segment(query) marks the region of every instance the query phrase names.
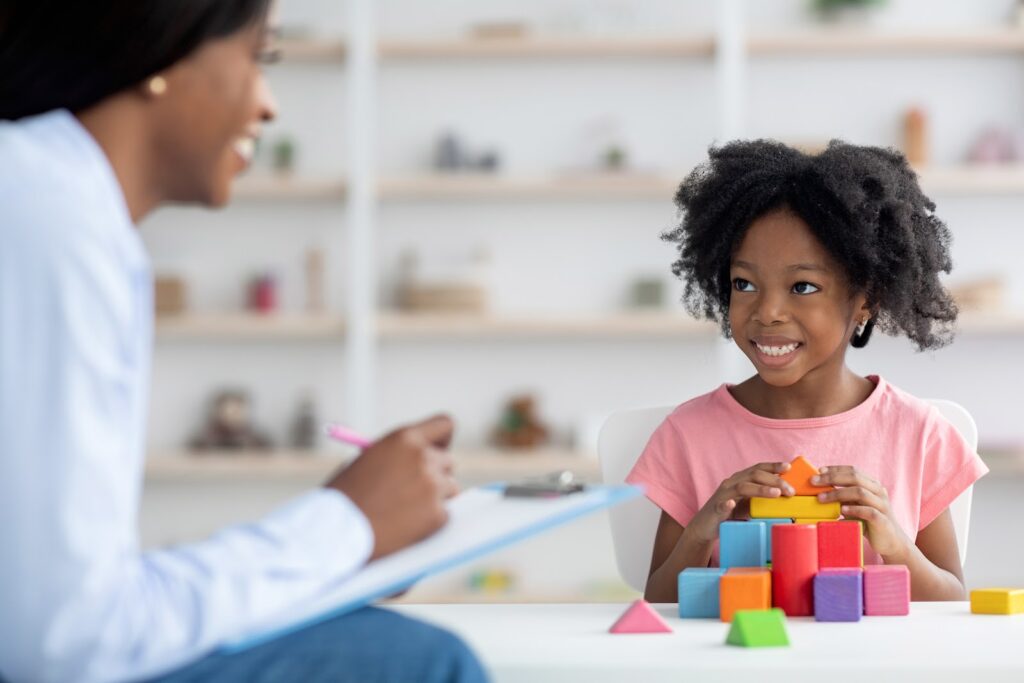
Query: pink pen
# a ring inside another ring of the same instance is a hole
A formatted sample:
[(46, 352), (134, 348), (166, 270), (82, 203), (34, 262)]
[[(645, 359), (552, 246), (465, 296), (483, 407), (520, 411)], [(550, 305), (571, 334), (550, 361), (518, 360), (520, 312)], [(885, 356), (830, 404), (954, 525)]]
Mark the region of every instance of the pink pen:
[(335, 424), (326, 426), (326, 432), (329, 437), (337, 441), (356, 446), (362, 449), (367, 448), (372, 445), (372, 441), (348, 428), (340, 425)]

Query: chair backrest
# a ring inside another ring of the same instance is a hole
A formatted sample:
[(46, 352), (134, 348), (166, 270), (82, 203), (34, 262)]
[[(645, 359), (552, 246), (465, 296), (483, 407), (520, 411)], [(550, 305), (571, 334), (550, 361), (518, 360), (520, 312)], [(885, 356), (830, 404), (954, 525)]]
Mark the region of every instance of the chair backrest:
[[(646, 585), (660, 510), (646, 498), (642, 497), (611, 508), (609, 512), (616, 562), (622, 579), (635, 590), (643, 591)], [(623, 483), (651, 435), (676, 406), (660, 406), (625, 410), (612, 414), (604, 423), (598, 440), (598, 451), (604, 483)], [(948, 400), (928, 400), (959, 432), (970, 447), (976, 451), (978, 438), (977, 428), (972, 416), (961, 406)], [(962, 565), (966, 558), (972, 491), (971, 486), (950, 505)]]

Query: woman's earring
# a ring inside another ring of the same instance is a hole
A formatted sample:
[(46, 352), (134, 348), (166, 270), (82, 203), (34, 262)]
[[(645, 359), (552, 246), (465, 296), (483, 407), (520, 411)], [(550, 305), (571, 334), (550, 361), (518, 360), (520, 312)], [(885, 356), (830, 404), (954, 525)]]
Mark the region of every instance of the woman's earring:
[(865, 319), (860, 321), (856, 328), (855, 335), (858, 337), (863, 335), (868, 321), (869, 320)]
[(168, 87), (166, 79), (161, 76), (153, 76), (147, 83), (147, 89), (150, 95), (156, 96), (160, 96), (166, 93)]

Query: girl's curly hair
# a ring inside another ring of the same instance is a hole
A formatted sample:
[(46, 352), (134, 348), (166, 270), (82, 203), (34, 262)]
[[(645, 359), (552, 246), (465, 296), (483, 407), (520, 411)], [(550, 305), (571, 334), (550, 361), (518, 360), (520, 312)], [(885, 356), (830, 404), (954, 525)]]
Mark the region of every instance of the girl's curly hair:
[(933, 214), (936, 205), (923, 193), (903, 154), (890, 149), (852, 145), (834, 139), (822, 153), (809, 155), (773, 140), (736, 141), (709, 150), (709, 160), (693, 170), (679, 187), (674, 200), (681, 212), (680, 224), (662, 235), (663, 240), (677, 244), (679, 255), (671, 271), (686, 282), (682, 303), (693, 316), (719, 322), (726, 337), (730, 336), (728, 313), (731, 289), (729, 273), (732, 257), (751, 222), (774, 209), (787, 208), (804, 220), (822, 244), (844, 270), (852, 290), (865, 293), (872, 316), (865, 331), (851, 340), (854, 347), (865, 346), (875, 325), (888, 334), (904, 333), (920, 350), (941, 347), (951, 341), (958, 308), (939, 280), (939, 272), (949, 273), (952, 266), (949, 250), (952, 235), (944, 223)]

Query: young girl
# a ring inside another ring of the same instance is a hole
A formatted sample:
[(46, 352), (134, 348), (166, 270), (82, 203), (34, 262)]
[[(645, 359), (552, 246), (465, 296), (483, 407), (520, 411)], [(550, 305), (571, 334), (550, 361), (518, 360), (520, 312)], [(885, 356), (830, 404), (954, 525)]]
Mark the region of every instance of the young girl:
[(645, 597), (650, 601), (667, 602), (677, 600), (677, 575), (683, 568), (716, 565), (718, 528), (722, 521), (746, 516), (749, 498), (794, 495), (781, 476), (794, 456), (802, 454), (821, 469), (815, 484), (836, 486), (818, 500), (840, 502), (844, 518), (864, 520), (867, 563), (905, 564), (910, 569), (912, 600), (964, 600), (962, 572), (948, 505), (987, 471), (981, 460), (934, 408), (876, 376), (860, 377), (845, 365), (847, 349), (865, 347), (875, 326), (890, 334), (904, 334), (920, 349), (938, 348), (950, 340), (957, 310), (937, 275), (951, 270), (949, 229), (933, 214), (934, 203), (922, 193), (905, 159), (895, 151), (833, 142), (822, 153), (810, 156), (773, 141), (735, 142), (710, 151), (710, 159), (683, 181), (675, 200), (684, 214), (680, 225), (663, 237), (680, 248), (672, 272), (686, 280), (684, 303), (691, 314), (717, 321), (753, 364), (757, 374), (738, 385), (726, 385), (681, 405), (657, 428), (627, 480), (646, 487), (648, 497), (662, 509)]

